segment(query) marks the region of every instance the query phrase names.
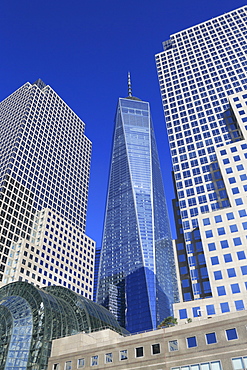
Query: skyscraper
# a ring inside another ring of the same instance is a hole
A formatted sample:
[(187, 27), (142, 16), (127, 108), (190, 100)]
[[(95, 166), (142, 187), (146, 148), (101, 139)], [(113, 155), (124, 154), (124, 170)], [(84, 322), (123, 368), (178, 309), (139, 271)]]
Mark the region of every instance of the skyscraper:
[(92, 298), (94, 247), (94, 242), (85, 235), (85, 228), (91, 153), (91, 143), (84, 133), (84, 123), (55, 92), (52, 88), (39, 79), (34, 84), (26, 83), (0, 103), (0, 239), (0, 285), (17, 280), (25, 280), (37, 285), (49, 285), (53, 284), (62, 285)]
[(245, 6), (172, 35), (169, 40), (163, 43), (164, 51), (156, 55), (157, 68), (173, 164), (177, 198), (174, 205), (178, 237), (176, 244), (179, 270), (181, 283), (180, 288), (181, 303), (175, 306), (176, 315), (182, 320), (192, 317), (209, 316), (247, 308), (246, 294), (247, 282), (247, 271), (246, 224), (244, 220), (246, 213), (246, 159), (245, 152), (246, 128), (244, 124), (246, 120), (247, 59), (246, 55), (247, 45), (246, 37), (247, 31), (247, 7)]
[(163, 185), (154, 134), (151, 119), (149, 103), (132, 96), (129, 76), (129, 96), (125, 98), (120, 98), (117, 107), (108, 193), (98, 284), (97, 302), (108, 308), (117, 318), (121, 326), (132, 332), (155, 328), (160, 321), (172, 313), (172, 305), (176, 291), (176, 285), (173, 250), (172, 246)]

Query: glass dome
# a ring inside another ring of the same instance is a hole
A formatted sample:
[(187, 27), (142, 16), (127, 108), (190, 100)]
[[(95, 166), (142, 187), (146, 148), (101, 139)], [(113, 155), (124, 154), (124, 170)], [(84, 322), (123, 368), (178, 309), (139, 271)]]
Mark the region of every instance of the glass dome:
[(47, 364), (51, 349), (52, 340), (58, 338), (72, 335), (81, 332), (89, 332), (106, 328), (110, 328), (122, 334), (126, 331), (121, 328), (113, 315), (103, 307), (73, 292), (66, 288), (58, 286), (51, 286), (40, 289), (26, 282), (15, 282), (5, 286), (0, 289), (0, 368), (6, 370), (46, 370)]

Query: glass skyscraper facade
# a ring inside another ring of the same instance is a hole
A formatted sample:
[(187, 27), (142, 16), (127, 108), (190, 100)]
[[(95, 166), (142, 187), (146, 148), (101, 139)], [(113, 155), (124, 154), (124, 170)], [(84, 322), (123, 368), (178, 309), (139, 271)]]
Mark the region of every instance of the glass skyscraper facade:
[(172, 305), (176, 291), (176, 282), (174, 264), (174, 258), (162, 178), (151, 118), (149, 103), (133, 97), (130, 92), (128, 97), (119, 99), (116, 115), (111, 165), (100, 266), (98, 283), (97, 302), (108, 308), (116, 317), (121, 325), (131, 332), (136, 332), (148, 329), (155, 328), (160, 321), (172, 314)]
[(39, 79), (34, 84), (26, 83), (0, 103), (0, 285), (17, 280), (25, 280), (37, 285), (63, 285), (92, 299), (94, 250), (95, 246), (93, 241), (85, 235), (85, 228), (91, 153), (91, 143), (84, 133), (85, 124), (59, 96), (52, 88)]
[[(176, 305), (176, 315), (182, 320), (191, 317), (207, 316), (246, 308), (247, 303), (245, 298), (247, 285), (245, 256), (247, 252), (245, 228), (242, 217), (247, 206), (244, 183), (246, 168), (244, 151), (245, 147), (245, 101), (247, 85), (247, 7), (245, 6), (172, 35), (163, 43), (164, 51), (156, 55), (156, 62), (172, 158), (177, 198), (174, 202), (174, 207), (178, 237), (176, 243), (178, 264), (181, 283), (179, 287), (181, 300), (181, 304)], [(235, 171), (234, 176), (227, 176)], [(201, 298), (207, 298), (202, 303)], [(223, 158), (224, 152), (228, 155)]]

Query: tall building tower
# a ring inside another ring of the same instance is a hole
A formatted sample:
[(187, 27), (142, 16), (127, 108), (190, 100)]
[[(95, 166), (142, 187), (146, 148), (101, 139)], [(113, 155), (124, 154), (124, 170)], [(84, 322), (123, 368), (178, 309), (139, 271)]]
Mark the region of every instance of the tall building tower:
[(0, 286), (16, 280), (25, 280), (37, 285), (62, 285), (91, 298), (92, 294), (94, 250), (95, 246), (93, 241), (85, 235), (85, 228), (91, 153), (91, 143), (84, 133), (84, 123), (51, 88), (41, 80), (37, 80), (34, 84), (26, 83), (0, 103)]
[(117, 318), (121, 326), (132, 332), (136, 332), (156, 327), (161, 320), (172, 314), (172, 305), (176, 291), (176, 283), (173, 250), (161, 172), (151, 119), (149, 103), (132, 96), (130, 80), (129, 75), (129, 97), (119, 99), (116, 115), (108, 193), (98, 284), (97, 302), (108, 308)]
[(228, 13), (172, 35), (169, 40), (164, 42), (164, 51), (156, 55), (157, 68), (169, 139), (176, 187), (177, 199), (174, 203), (178, 235), (176, 246), (181, 284), (180, 289), (181, 304), (175, 305), (176, 316), (182, 320), (189, 318), (204, 317), (247, 308), (246, 294), (247, 282), (247, 270), (246, 223), (244, 219), (247, 205), (245, 180), (246, 176), (246, 123), (247, 55), (247, 6)]

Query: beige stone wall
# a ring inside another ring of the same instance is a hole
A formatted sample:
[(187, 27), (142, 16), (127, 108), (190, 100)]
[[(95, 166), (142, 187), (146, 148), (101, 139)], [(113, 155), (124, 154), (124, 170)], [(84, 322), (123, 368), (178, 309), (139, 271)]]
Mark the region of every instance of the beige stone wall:
[[(223, 370), (228, 370), (232, 369), (231, 361), (232, 357), (247, 356), (247, 332), (246, 328), (247, 316), (247, 312), (243, 311), (238, 313), (233, 313), (227, 314), (223, 317), (203, 320), (185, 325), (181, 325), (170, 328), (165, 328), (140, 334), (132, 335), (124, 337), (108, 329), (103, 331), (86, 334), (81, 333), (70, 337), (58, 339), (53, 341), (52, 351), (49, 363), (48, 370), (54, 370), (54, 364), (59, 364), (59, 370), (67, 370), (65, 366), (66, 362), (71, 361), (72, 370), (77, 369), (78, 359), (85, 359), (85, 365), (80, 369), (143, 369), (166, 370), (181, 366), (208, 362), (219, 361)], [(238, 339), (228, 341), (226, 335), (226, 330), (236, 328)], [(211, 344), (206, 344), (206, 334), (216, 332), (217, 343)], [(187, 338), (195, 335), (197, 342), (197, 346), (192, 348), (188, 348), (187, 343)], [(152, 345), (160, 344), (160, 353), (156, 354), (152, 354)], [(127, 350), (128, 354), (128, 359), (124, 360), (120, 360), (120, 351)], [(143, 357), (136, 357), (136, 348), (143, 347)], [(112, 363), (105, 363), (106, 353), (112, 353)], [(92, 356), (98, 356), (98, 365), (92, 366)], [(172, 351), (171, 345), (177, 341), (178, 349)]]

